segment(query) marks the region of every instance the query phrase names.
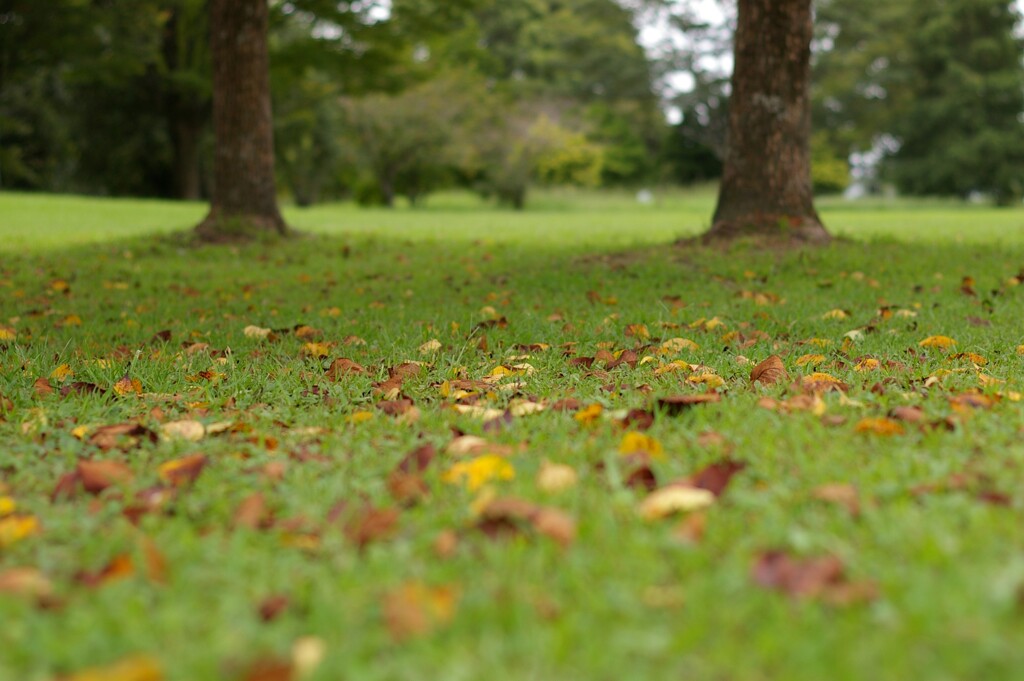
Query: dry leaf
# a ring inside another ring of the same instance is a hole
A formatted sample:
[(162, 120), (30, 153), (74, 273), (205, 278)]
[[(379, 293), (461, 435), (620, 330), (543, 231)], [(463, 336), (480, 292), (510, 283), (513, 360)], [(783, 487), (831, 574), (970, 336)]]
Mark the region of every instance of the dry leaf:
[(161, 426), (161, 431), (166, 438), (171, 439), (177, 439), (195, 442), (200, 440), (205, 436), (206, 432), (205, 426), (201, 422), (194, 420), (181, 420), (166, 423)]
[(928, 337), (919, 342), (919, 347), (946, 349), (956, 344), (955, 340), (946, 336), (937, 335)]
[(176, 487), (190, 483), (196, 480), (209, 461), (205, 455), (197, 453), (167, 462), (159, 466), (158, 472), (160, 479)]
[(66, 677), (62, 677), (59, 681), (163, 681), (164, 677), (160, 664), (155, 658), (148, 656), (134, 656), (104, 667), (97, 667), (86, 669)]
[(751, 383), (760, 383), (763, 385), (771, 385), (782, 382), (788, 381), (789, 377), (787, 372), (781, 359), (778, 355), (772, 355), (752, 369), (750, 376)]
[(452, 586), (442, 586), (434, 587), (418, 582), (407, 582), (384, 596), (383, 615), (388, 629), (394, 639), (399, 642), (427, 634), (436, 629), (449, 623), (454, 617), (459, 598), (459, 590)]
[(80, 460), (77, 465), (75, 474), (76, 474), (86, 492), (93, 494), (98, 494), (110, 487), (127, 483), (133, 479), (133, 474), (130, 468), (122, 462), (107, 460)]
[(557, 493), (574, 487), (578, 480), (578, 474), (573, 467), (544, 460), (541, 465), (536, 478), (537, 487), (546, 493)]
[(641, 516), (647, 520), (657, 520), (681, 512), (688, 512), (703, 509), (713, 504), (716, 496), (708, 490), (686, 485), (675, 484), (667, 486), (652, 492), (642, 501), (638, 509)]

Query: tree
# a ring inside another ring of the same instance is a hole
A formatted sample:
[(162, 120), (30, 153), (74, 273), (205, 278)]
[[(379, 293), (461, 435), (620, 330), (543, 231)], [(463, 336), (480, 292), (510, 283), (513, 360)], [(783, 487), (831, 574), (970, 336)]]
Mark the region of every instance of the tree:
[(901, 144), (890, 164), (891, 175), (902, 192), (921, 195), (929, 194), (966, 195), (976, 190), (989, 194), (1001, 205), (1017, 202), (1024, 193), (1024, 129), (1019, 118), (1024, 110), (1024, 40), (1014, 35), (1020, 16), (1010, 0), (917, 0), (908, 15), (915, 29), (910, 36), (906, 67), (912, 76), (906, 80), (911, 103), (905, 115), (896, 124), (894, 132)]
[(258, 234), (287, 234), (288, 230), (278, 208), (274, 172), (274, 151), (269, 79), (268, 32), (268, 0), (210, 0), (211, 59), (213, 66), (213, 111), (215, 138), (213, 192), (210, 213), (197, 227), (197, 234), (204, 240), (218, 241), (249, 237)]
[(737, 28), (734, 43), (734, 69), (729, 114), (729, 140), (717, 206), (708, 238), (730, 238), (754, 234), (793, 238), (806, 242), (823, 243), (830, 239), (814, 208), (810, 168), (811, 111), (810, 106), (810, 62), (813, 27), (811, 0), (739, 0)]

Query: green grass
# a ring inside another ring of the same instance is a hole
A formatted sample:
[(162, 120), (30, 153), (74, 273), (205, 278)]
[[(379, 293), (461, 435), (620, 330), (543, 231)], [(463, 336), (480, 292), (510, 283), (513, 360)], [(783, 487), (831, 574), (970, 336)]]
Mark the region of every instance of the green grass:
[[(522, 215), (491, 210), (458, 196), (440, 197), (424, 210), (361, 211), (346, 205), (287, 211), (289, 220), (314, 236), (279, 246), (192, 249), (165, 235), (200, 219), (202, 205), (0, 194), (0, 325), (15, 328), (18, 340), (0, 344), (0, 394), (14, 405), (0, 425), (0, 492), (42, 528), (0, 549), (0, 569), (35, 567), (50, 583), (49, 609), (27, 596), (0, 593), (0, 680), (40, 680), (140, 655), (153, 656), (170, 680), (236, 679), (257, 658), (286, 658), (297, 638), (318, 637), (327, 654), (310, 679), (1005, 679), (1020, 678), (1024, 629), (1024, 451), (1022, 287), (1009, 284), (1024, 264), (1024, 212), (932, 203), (821, 204), (829, 228), (852, 239), (808, 252), (763, 252), (744, 242), (726, 251), (667, 246), (705, 227), (713, 198), (706, 192), (672, 194), (648, 209), (623, 196), (544, 195)], [(706, 366), (724, 380), (722, 401), (670, 417), (660, 412), (648, 432), (666, 452), (652, 467), (663, 485), (728, 455), (747, 464), (706, 513), (704, 538), (686, 543), (677, 536), (683, 516), (648, 523), (636, 513), (644, 494), (623, 485), (621, 410), (650, 407), (655, 397), (702, 392), (687, 372), (655, 374), (655, 368), (675, 358)], [(445, 452), (454, 427), (504, 447), (516, 478), (489, 483), (494, 493), (561, 509), (577, 520), (578, 537), (566, 548), (531, 530), (497, 541), (477, 530), (471, 506), (480, 493), (442, 480), (457, 458)], [(755, 584), (750, 574), (758, 555), (769, 549), (842, 558), (851, 581), (875, 583), (877, 599), (845, 606), (796, 599)], [(440, 385), (525, 361), (536, 369), (516, 392), (495, 391), (480, 404), (504, 409), (516, 397), (546, 404), (568, 397), (606, 409), (591, 426), (554, 410), (518, 418), (497, 433), (453, 410)], [(425, 473), (430, 498), (401, 511), (396, 532), (359, 549), (327, 515), (339, 502), (397, 509), (385, 481), (402, 457), (424, 442), (441, 452)], [(408, 582), (457, 591), (453, 617), (408, 640), (395, 640), (385, 620), (386, 597)], [(779, 353), (795, 381), (817, 369), (846, 382), (849, 391), (822, 395), (825, 414), (768, 410), (758, 401), (792, 399), (799, 386), (750, 387), (750, 364)], [(104, 452), (88, 440), (98, 426), (136, 420), (152, 429), (177, 419), (232, 423), (233, 429), (192, 443), (168, 439)], [(159, 465), (197, 451), (209, 458), (198, 479), (134, 527), (123, 515), (139, 492), (161, 484)], [(135, 477), (98, 495), (51, 501), (57, 481), (83, 458), (122, 460)], [(420, 410), (419, 420), (404, 423), (377, 410), (373, 385), (405, 359), (430, 362), (401, 389)], [(141, 383), (142, 395), (38, 395), (32, 385), (66, 363), (78, 380), (110, 389), (126, 371)], [(933, 428), (903, 423), (903, 435), (857, 433), (857, 423), (907, 405), (920, 405)], [(647, 363), (610, 369), (570, 365), (569, 357), (650, 344)], [(239, 502), (259, 490), (276, 520), (265, 530), (232, 529)], [(574, 467), (579, 484), (556, 495), (539, 490), (535, 477), (544, 459)], [(78, 578), (125, 554), (134, 560), (133, 574), (91, 589)], [(854, 485), (860, 498), (860, 515), (813, 496), (827, 482)], [(324, 360), (303, 356), (304, 340), (285, 330), (313, 325), (332, 346)], [(334, 357), (349, 357), (369, 372), (327, 382), (323, 369)], [(164, 583), (149, 578), (143, 547), (148, 538), (167, 562)], [(270, 623), (257, 616), (261, 600), (286, 593), (291, 605)], [(661, 357), (658, 340), (689, 337), (701, 348)], [(990, 408), (958, 409), (951, 400), (977, 391), (994, 399)], [(447, 530), (460, 537), (453, 555), (439, 558), (433, 544)], [(948, 353), (918, 343), (941, 333), (958, 342)], [(282, 330), (273, 341), (246, 337), (247, 324)], [(643, 343), (625, 333), (630, 324), (645, 324), (653, 338)], [(871, 356), (883, 364), (873, 372), (855, 371), (857, 360)], [(976, 352), (988, 361), (980, 370), (956, 352)], [(488, 306), (509, 324), (473, 330), (492, 316)], [(725, 324), (709, 331), (691, 324), (714, 316)], [(431, 356), (417, 349), (433, 338), (443, 347)], [(976, 297), (960, 291), (964, 276), (974, 277)], [(285, 472), (276, 482), (262, 472), (280, 462)], [(798, 366), (799, 357), (821, 353), (821, 364)], [(882, 306), (912, 314), (879, 318)], [(517, 350), (517, 346), (547, 342), (549, 350)]]

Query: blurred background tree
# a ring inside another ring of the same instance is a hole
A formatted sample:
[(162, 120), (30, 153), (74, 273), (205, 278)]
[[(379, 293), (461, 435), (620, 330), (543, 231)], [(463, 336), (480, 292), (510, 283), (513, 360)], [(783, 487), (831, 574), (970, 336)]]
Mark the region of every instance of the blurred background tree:
[[(390, 206), (399, 197), (418, 204), (433, 191), (459, 186), (517, 207), (526, 202), (529, 186), (568, 184), (624, 188), (715, 181), (726, 150), (734, 2), (686, 0), (403, 0), (339, 3), (332, 0), (271, 0), (270, 48), (278, 185), (298, 205), (347, 198)], [(0, 188), (198, 199), (210, 196), (212, 168), (211, 77), (205, 0), (0, 0)], [(1024, 163), (1022, 57), (1019, 15), (1012, 0), (818, 0), (814, 63), (812, 173), (817, 192), (842, 192), (852, 180), (871, 190), (890, 182), (903, 193), (962, 196), (978, 191), (1006, 204), (1024, 194), (1020, 170)]]

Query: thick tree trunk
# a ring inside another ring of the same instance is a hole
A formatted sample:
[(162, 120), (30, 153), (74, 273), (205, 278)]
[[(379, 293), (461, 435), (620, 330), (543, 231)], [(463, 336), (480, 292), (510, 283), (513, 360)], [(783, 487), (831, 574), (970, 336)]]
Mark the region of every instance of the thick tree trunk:
[(731, 238), (747, 235), (761, 235), (819, 243), (830, 240), (814, 208), (810, 167), (811, 110), (810, 105), (810, 45), (813, 32), (812, 0), (738, 0), (738, 23), (734, 42), (735, 62), (730, 101), (729, 138), (718, 202), (711, 229), (706, 235), (711, 238)]
[(213, 65), (213, 111), (215, 138), (213, 194), (210, 213), (197, 228), (200, 238), (213, 241), (232, 240), (262, 234), (287, 234), (287, 228), (278, 208), (276, 196), (267, 39), (268, 25), (268, 0), (210, 0), (211, 57)]

